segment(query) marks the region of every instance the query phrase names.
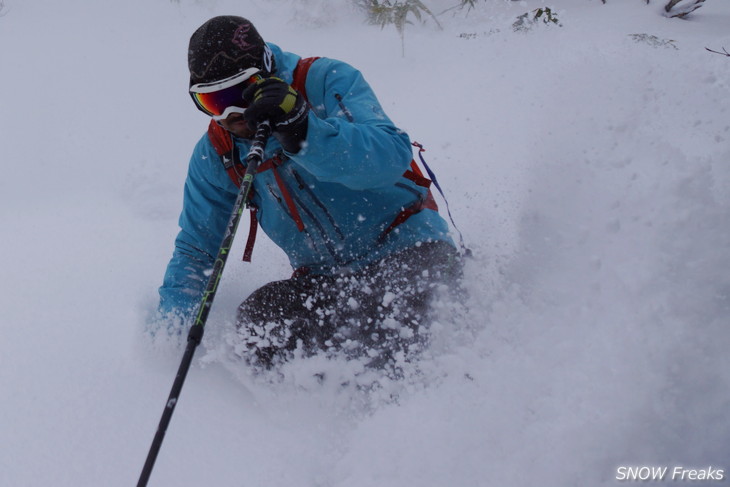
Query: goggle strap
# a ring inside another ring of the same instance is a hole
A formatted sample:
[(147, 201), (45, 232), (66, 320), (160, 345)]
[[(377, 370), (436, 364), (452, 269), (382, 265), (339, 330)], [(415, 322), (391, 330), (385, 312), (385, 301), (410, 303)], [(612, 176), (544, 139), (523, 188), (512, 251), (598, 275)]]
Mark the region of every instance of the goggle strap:
[(191, 86), (189, 90), (192, 93), (210, 93), (222, 90), (235, 85), (250, 78), (261, 71), (259, 68), (252, 67), (223, 80), (205, 83), (198, 83)]

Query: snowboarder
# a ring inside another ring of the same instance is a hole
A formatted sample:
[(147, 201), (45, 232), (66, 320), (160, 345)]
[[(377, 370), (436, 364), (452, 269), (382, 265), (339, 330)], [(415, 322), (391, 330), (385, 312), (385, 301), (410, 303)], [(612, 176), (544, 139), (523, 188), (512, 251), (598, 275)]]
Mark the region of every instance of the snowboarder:
[[(461, 274), (461, 258), (428, 189), (428, 182), (412, 164), (410, 137), (391, 122), (360, 72), (346, 63), (329, 58), (302, 58), (264, 41), (250, 21), (233, 15), (211, 18), (193, 33), (189, 45), (190, 94), (198, 109), (213, 119), (209, 131), (198, 142), (190, 160), (175, 248), (161, 286), (159, 310), (168, 321), (189, 323), (206, 283), (206, 270), (211, 268), (236, 196), (241, 155), (247, 154), (256, 124), (268, 119), (274, 131), (253, 184), (252, 217), (288, 257), (294, 273), (290, 278), (270, 283), (253, 292), (238, 308), (239, 353), (252, 364), (269, 367), (285, 359), (297, 348), (307, 355), (323, 350), (352, 357), (367, 357), (371, 364), (384, 365), (416, 354), (427, 338), (430, 301), (439, 289), (455, 288)], [(231, 145), (232, 152), (221, 154), (221, 139)]]

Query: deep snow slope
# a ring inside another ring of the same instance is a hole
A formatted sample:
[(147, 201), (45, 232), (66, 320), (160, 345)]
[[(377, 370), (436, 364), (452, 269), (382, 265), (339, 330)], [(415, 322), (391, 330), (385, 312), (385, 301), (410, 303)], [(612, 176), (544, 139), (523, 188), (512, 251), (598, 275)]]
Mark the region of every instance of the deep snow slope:
[[(442, 25), (406, 26), (405, 57), (395, 29), (364, 25), (347, 3), (333, 0), (90, 1), (6, 0), (0, 21), (0, 145), (4, 174), (0, 181), (4, 284), (0, 305), (0, 486), (131, 486), (138, 477), (182, 353), (178, 342), (150, 339), (144, 328), (173, 245), (188, 156), (207, 123), (188, 101), (185, 55), (189, 34), (211, 15), (234, 13), (254, 19), (265, 38), (299, 54), (338, 57), (361, 68), (392, 118), (427, 148), (426, 156), (446, 190), (454, 217), (475, 255), (466, 272), (472, 297), (465, 312), (444, 307), (430, 355), (400, 383), (383, 380), (370, 392), (357, 389), (359, 365), (297, 359), (276, 376), (253, 378), (227, 355), (235, 305), (257, 286), (290, 273), (282, 253), (260, 236), (252, 265), (230, 260), (200, 349), (165, 440), (149, 485), (288, 486), (589, 486), (614, 484), (618, 466), (651, 465), (728, 468), (730, 384), (729, 358), (730, 264), (730, 59), (704, 50), (730, 48), (730, 3), (712, 0), (685, 22), (659, 16), (659, 4), (624, 0), (556, 0), (554, 6), (563, 27), (540, 25), (527, 32), (512, 32), (514, 18), (544, 3), (490, 1), (468, 14), (452, 10), (438, 16)], [(439, 14), (453, 3), (435, 0), (427, 3)], [(320, 385), (312, 376), (323, 369), (331, 379)]]

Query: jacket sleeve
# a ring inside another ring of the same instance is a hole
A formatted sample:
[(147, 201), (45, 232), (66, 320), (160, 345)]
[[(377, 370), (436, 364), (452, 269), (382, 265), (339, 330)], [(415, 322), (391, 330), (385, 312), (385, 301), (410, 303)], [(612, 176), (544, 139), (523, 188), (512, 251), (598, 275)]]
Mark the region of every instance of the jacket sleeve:
[(207, 282), (207, 273), (212, 267), (236, 197), (235, 188), (221, 167), (218, 157), (205, 135), (196, 147), (190, 161), (187, 178), (184, 187), (183, 209), (179, 219), (180, 231), (176, 239), (173, 255), (168, 265), (162, 285), (159, 289), (160, 298), (159, 311), (164, 315), (173, 313), (186, 319), (191, 317), (200, 301)]
[(360, 72), (346, 63), (322, 57), (313, 64), (307, 76), (306, 89), (309, 101), (313, 108), (309, 115), (309, 124), (307, 137), (302, 149), (296, 154), (288, 154), (293, 160), (322, 181), (336, 182), (357, 190), (390, 186), (401, 176), (408, 167), (412, 158), (410, 140), (405, 132), (397, 128), (384, 112), (373, 91)]

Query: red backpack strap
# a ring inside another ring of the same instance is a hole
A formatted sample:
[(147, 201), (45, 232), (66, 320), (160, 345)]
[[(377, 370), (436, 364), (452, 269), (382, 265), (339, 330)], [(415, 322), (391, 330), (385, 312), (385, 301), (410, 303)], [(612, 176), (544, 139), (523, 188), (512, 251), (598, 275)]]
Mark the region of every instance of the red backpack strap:
[(423, 173), (418, 166), (415, 160), (416, 159), (412, 159), (409, 169), (404, 172), (403, 177), (404, 177), (412, 181), (419, 186), (426, 188), (430, 188), (432, 181), (423, 175)]
[(227, 130), (226, 130), (211, 119), (208, 129), (208, 135), (215, 149), (219, 156), (229, 153), (233, 150), (233, 143), (230, 135)]
[(432, 183), (432, 180), (424, 176), (415, 160), (412, 160), (410, 165), (411, 169), (406, 171), (403, 176), (408, 179), (412, 180), (415, 184), (428, 189), (425, 200), (423, 202), (422, 209), (424, 208), (439, 211), (439, 209), (430, 187)]
[(211, 142), (220, 158), (223, 165), (233, 183), (240, 188), (240, 183), (245, 171), (240, 163), (237, 166), (234, 154), (234, 147), (231, 134), (213, 120), (211, 120), (208, 129), (208, 136)]
[(309, 101), (306, 94), (306, 80), (308, 72), (312, 64), (320, 57), (311, 57), (307, 58), (300, 58), (293, 74), (293, 80), (291, 86), (298, 92), (304, 96), (305, 100)]
[(406, 170), (403, 177), (412, 181), (417, 185), (428, 189), (424, 198), (418, 200), (412, 205), (401, 210), (400, 212), (386, 229), (381, 233), (380, 240), (384, 239), (394, 228), (403, 223), (409, 218), (414, 215), (425, 209), (430, 209), (438, 212), (438, 207), (435, 199), (430, 189), (432, 181), (424, 176), (416, 162), (412, 159), (410, 169)]
[(257, 208), (251, 206), (250, 215), (250, 224), (249, 233), (243, 255), (242, 260), (245, 262), (251, 262), (252, 254), (257, 232), (258, 225), (257, 212)]

